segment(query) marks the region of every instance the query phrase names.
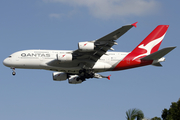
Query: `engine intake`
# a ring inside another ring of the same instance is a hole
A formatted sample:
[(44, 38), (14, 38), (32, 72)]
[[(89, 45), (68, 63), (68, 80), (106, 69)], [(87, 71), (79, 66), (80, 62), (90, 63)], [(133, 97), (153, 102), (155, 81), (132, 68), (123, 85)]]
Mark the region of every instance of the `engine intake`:
[(66, 80), (68, 75), (66, 74), (68, 73), (58, 72), (54, 72), (53, 75), (53, 80), (56, 81), (62, 81)]
[(93, 51), (95, 46), (93, 42), (79, 42), (78, 45), (78, 49), (83, 52)]
[(71, 75), (69, 79), (68, 80), (69, 84), (78, 84), (83, 82), (79, 77), (78, 75)]

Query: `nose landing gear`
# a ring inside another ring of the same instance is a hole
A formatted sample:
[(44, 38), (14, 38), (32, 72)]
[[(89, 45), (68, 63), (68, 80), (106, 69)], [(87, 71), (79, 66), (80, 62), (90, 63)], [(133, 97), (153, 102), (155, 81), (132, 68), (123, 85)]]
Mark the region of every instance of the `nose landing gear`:
[(13, 76), (16, 75), (15, 68), (12, 68), (13, 72), (12, 73)]

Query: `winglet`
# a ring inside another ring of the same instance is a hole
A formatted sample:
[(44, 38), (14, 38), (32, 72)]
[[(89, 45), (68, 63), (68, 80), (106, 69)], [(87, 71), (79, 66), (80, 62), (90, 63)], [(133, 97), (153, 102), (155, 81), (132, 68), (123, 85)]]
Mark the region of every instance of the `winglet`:
[(139, 22), (136, 22), (130, 25), (134, 25), (132, 26), (137, 27), (137, 25), (135, 25)]
[(110, 80), (110, 76), (112, 75), (110, 75), (106, 77), (108, 78), (106, 79)]

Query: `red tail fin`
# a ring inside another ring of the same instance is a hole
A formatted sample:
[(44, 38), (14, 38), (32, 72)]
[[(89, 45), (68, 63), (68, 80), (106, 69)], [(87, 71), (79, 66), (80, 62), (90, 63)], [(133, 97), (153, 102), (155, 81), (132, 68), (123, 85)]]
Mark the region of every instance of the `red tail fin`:
[(131, 52), (122, 60), (120, 61), (114, 69), (115, 70), (121, 70), (130, 68), (137, 67), (150, 64), (153, 62), (151, 61), (146, 61), (142, 62), (139, 58), (141, 58), (153, 53), (157, 51), (158, 51), (158, 50), (163, 39), (169, 26), (170, 25), (160, 25), (156, 27), (142, 42)]
[(140, 58), (143, 56), (146, 56), (155, 52), (158, 51), (159, 48), (164, 37), (169, 26), (170, 25), (161, 25), (157, 26), (143, 41), (131, 52), (131, 54), (135, 54), (136, 57), (133, 59)]

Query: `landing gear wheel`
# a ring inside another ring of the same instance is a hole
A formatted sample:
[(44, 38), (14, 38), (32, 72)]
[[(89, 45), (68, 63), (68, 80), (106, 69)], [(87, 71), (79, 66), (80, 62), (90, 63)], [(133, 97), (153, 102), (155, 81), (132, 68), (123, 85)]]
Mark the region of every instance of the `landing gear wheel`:
[(16, 76), (16, 72), (12, 72), (13, 77), (15, 74)]
[(87, 79), (92, 78), (94, 78), (94, 73), (92, 69), (82, 69), (80, 70), (79, 71), (79, 75), (81, 80), (84, 81), (87, 77)]
[(79, 71), (80, 75), (82, 72), (86, 73), (86, 69), (82, 69), (80, 70)]
[(85, 81), (85, 77), (81, 77), (82, 82)]
[(83, 71), (84, 70), (79, 70), (79, 74), (81, 74)]
[(90, 78), (93, 78), (94, 77), (94, 73), (92, 73), (94, 72), (90, 73)]

